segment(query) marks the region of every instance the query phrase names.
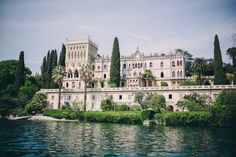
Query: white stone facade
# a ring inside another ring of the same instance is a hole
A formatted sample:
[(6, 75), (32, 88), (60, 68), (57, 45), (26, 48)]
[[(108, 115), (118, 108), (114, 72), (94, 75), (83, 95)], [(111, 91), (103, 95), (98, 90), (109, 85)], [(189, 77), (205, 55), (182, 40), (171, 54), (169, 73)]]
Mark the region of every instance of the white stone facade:
[[(137, 49), (136, 52), (128, 56), (121, 56), (121, 75), (122, 81), (120, 82), (121, 86), (120, 88), (110, 88), (108, 84), (111, 60), (111, 58), (98, 55), (98, 48), (96, 44), (88, 38), (84, 40), (73, 41), (71, 40), (66, 42), (66, 69), (68, 76), (64, 79), (61, 100), (61, 106), (63, 106), (65, 102), (71, 103), (73, 101), (82, 102), (84, 95), (84, 84), (80, 77), (79, 71), (82, 64), (90, 64), (92, 68), (94, 75), (92, 88), (87, 88), (87, 110), (100, 110), (100, 106), (101, 100), (112, 97), (113, 101), (119, 104), (124, 103), (131, 105), (135, 105), (135, 92), (142, 91), (156, 93), (164, 95), (168, 106), (172, 106), (174, 110), (178, 109), (176, 105), (177, 101), (183, 98), (184, 94), (190, 94), (195, 92), (208, 95), (213, 99), (224, 89), (236, 89), (236, 86), (232, 85), (224, 86), (215, 86), (211, 85), (207, 86), (178, 86), (178, 83), (188, 78), (185, 77), (185, 68), (184, 55), (182, 52), (178, 52), (166, 54), (155, 54), (146, 56)], [(58, 89), (42, 89), (42, 91), (47, 93), (50, 108), (58, 108)], [(155, 78), (154, 80), (145, 85), (141, 77), (145, 69), (150, 69)], [(168, 87), (161, 87), (161, 82), (164, 82), (168, 83)]]
[[(184, 56), (182, 52), (178, 52), (166, 54), (163, 53), (159, 54), (156, 53), (151, 55), (145, 56), (143, 52), (142, 54), (137, 47), (137, 51), (129, 56), (121, 56), (121, 76), (122, 80), (120, 83), (122, 87), (137, 87), (144, 86), (144, 82), (141, 77), (145, 69), (150, 69), (155, 78), (156, 79), (150, 82), (149, 86), (160, 86), (160, 83), (164, 81), (169, 85), (173, 86), (177, 85), (179, 81), (183, 80), (185, 77), (185, 67)], [(94, 80), (93, 87), (102, 87), (100, 88), (108, 87), (108, 83), (110, 75), (110, 71), (111, 57), (104, 57), (97, 54), (98, 48), (95, 43), (88, 39), (85, 40), (72, 41), (72, 40), (66, 42), (66, 70), (68, 74), (68, 77), (64, 79), (64, 83), (63, 86), (67, 89), (80, 89), (84, 87), (83, 81), (80, 80), (79, 70), (82, 64), (90, 64), (93, 70), (94, 76)]]
[[(132, 105), (136, 104), (134, 97), (136, 91), (146, 91), (154, 93), (162, 94), (166, 100), (167, 106), (172, 106), (175, 111), (179, 108), (176, 105), (177, 101), (182, 99), (186, 94), (190, 94), (195, 93), (208, 95), (214, 100), (220, 92), (225, 89), (236, 89), (236, 85), (217, 85), (213, 86), (209, 85), (207, 86), (183, 86), (161, 87), (131, 87), (109, 88), (89, 88), (87, 92), (87, 110), (95, 111), (100, 110), (100, 101), (106, 98), (112, 97), (114, 102), (119, 103), (117, 104), (126, 103)], [(75, 101), (79, 102), (83, 101), (84, 92), (83, 89), (62, 89), (61, 102), (70, 102)], [(56, 109), (58, 108), (58, 89), (44, 89), (40, 91), (47, 93), (49, 103), (49, 107)]]

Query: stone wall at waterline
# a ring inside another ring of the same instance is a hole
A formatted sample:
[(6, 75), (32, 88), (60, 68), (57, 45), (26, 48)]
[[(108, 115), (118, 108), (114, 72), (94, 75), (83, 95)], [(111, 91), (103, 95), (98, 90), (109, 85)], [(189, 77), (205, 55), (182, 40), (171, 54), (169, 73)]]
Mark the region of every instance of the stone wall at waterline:
[[(135, 99), (135, 92), (139, 91), (156, 93), (164, 95), (166, 100), (167, 106), (173, 106), (175, 112), (178, 108), (176, 105), (177, 101), (181, 100), (186, 94), (190, 94), (195, 92), (199, 94), (203, 94), (208, 95), (214, 100), (221, 91), (227, 89), (236, 89), (236, 85), (212, 85), (207, 86), (180, 86), (158, 87), (132, 87), (110, 88), (87, 88), (87, 110), (95, 111), (100, 110), (100, 106), (101, 100), (108, 98), (112, 98), (114, 102), (119, 103), (126, 103), (130, 105), (136, 104)], [(61, 100), (61, 106), (63, 106), (65, 102), (71, 103), (71, 102), (75, 101), (79, 102), (83, 102), (84, 93), (83, 89), (62, 89)], [(41, 92), (46, 92), (48, 100), (49, 108), (58, 109), (58, 89), (41, 89)]]

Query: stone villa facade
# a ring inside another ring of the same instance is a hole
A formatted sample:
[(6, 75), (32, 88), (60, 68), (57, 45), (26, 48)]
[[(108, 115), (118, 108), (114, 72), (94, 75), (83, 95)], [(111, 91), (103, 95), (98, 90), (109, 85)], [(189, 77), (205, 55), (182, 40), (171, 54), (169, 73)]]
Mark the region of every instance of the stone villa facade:
[[(177, 86), (180, 82), (186, 79), (185, 74), (185, 70), (184, 53), (177, 51), (174, 53), (165, 54), (163, 53), (159, 54), (157, 53), (149, 55), (145, 55), (138, 49), (132, 54), (128, 56), (121, 56), (121, 70), (120, 68), (121, 77), (120, 88), (110, 88), (108, 83), (110, 74), (109, 75), (110, 70), (111, 58), (102, 56), (98, 54), (98, 47), (94, 42), (89, 39), (83, 40), (68, 40), (66, 44), (66, 65), (67, 77), (64, 79), (61, 100), (62, 105), (66, 102), (70, 103), (74, 101), (82, 102), (83, 98), (84, 83), (80, 78), (79, 70), (82, 64), (90, 64), (94, 73), (94, 77), (92, 81), (91, 88), (88, 88), (87, 99), (87, 110), (100, 110), (100, 101), (111, 96), (115, 103), (126, 103), (130, 105), (135, 104), (134, 95), (135, 91), (143, 91), (156, 92), (165, 96), (167, 105), (173, 107), (174, 111), (178, 109), (175, 104), (186, 94), (197, 92), (201, 94), (206, 94), (214, 98), (217, 96), (222, 89), (236, 88), (234, 85), (224, 86)], [(42, 89), (42, 91), (47, 93), (50, 108), (57, 108), (58, 104), (58, 89)], [(154, 79), (147, 82), (141, 78), (145, 69), (150, 69), (154, 77)], [(161, 82), (165, 82), (169, 85), (166, 87), (161, 87)]]

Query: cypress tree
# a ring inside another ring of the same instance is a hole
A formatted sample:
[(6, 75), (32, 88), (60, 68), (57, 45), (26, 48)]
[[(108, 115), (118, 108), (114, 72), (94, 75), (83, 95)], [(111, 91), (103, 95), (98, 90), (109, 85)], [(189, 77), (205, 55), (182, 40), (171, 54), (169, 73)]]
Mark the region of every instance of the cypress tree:
[(46, 78), (46, 83), (45, 87), (48, 88), (50, 88), (51, 84), (51, 78), (52, 74), (51, 76), (52, 72), (52, 59), (51, 54), (49, 49), (47, 56), (47, 63)]
[(18, 63), (16, 73), (16, 82), (15, 82), (17, 90), (19, 90), (19, 88), (23, 85), (24, 85), (25, 74), (24, 71), (25, 67), (24, 60), (24, 51), (21, 51), (20, 54)]
[(41, 66), (41, 74), (43, 82), (42, 81), (43, 85), (42, 85), (45, 89), (46, 84), (46, 80), (47, 76), (46, 78), (47, 66), (47, 60), (46, 56), (44, 56), (42, 65)]
[(58, 65), (65, 67), (65, 58), (66, 52), (66, 48), (64, 44), (62, 44), (62, 48), (59, 59)]
[(120, 57), (119, 42), (117, 37), (115, 37), (113, 45), (112, 57), (111, 58), (110, 73), (110, 84), (115, 84), (118, 88), (120, 85)]
[(221, 53), (220, 47), (219, 40), (217, 35), (215, 35), (214, 44), (214, 84), (217, 85), (223, 84), (227, 84), (228, 80), (227, 82), (226, 75), (223, 70), (223, 65)]
[[(57, 61), (58, 57), (56, 49), (54, 50), (52, 50), (51, 53), (51, 59), (52, 63), (50, 64), (52, 64), (51, 69), (51, 75), (52, 77), (52, 73), (53, 69), (57, 66)], [(57, 84), (52, 80), (54, 79), (51, 79), (50, 86), (50, 88), (57, 88)]]

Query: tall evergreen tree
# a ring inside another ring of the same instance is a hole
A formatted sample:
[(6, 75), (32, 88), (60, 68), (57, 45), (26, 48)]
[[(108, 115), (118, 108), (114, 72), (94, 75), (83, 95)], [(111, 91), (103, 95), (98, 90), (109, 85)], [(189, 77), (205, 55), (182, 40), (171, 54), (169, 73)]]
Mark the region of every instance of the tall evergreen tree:
[(232, 58), (233, 65), (233, 69), (234, 81), (233, 81), (235, 85), (236, 83), (236, 47), (231, 47), (233, 48), (229, 48), (227, 51), (227, 55), (231, 56), (229, 57)]
[(43, 59), (43, 62), (41, 66), (41, 70), (42, 82), (42, 86), (45, 87), (46, 85), (47, 76), (46, 78), (47, 68), (47, 60), (46, 55)]
[(117, 37), (115, 37), (113, 45), (112, 57), (111, 58), (110, 74), (110, 84), (115, 84), (118, 88), (120, 85), (120, 57), (119, 42)]
[(221, 52), (220, 47), (219, 40), (217, 35), (215, 35), (214, 44), (214, 84), (216, 85), (223, 84), (227, 84), (228, 82), (226, 78), (226, 75), (223, 70), (223, 66)]
[(66, 48), (64, 44), (62, 44), (62, 48), (59, 59), (58, 65), (65, 67), (65, 58), (66, 52)]
[(16, 86), (19, 91), (19, 88), (23, 85), (24, 85), (25, 74), (24, 71), (25, 67), (24, 60), (24, 51), (21, 51), (20, 54), (18, 63), (16, 73)]
[(51, 54), (49, 49), (47, 56), (47, 64), (46, 79), (46, 83), (45, 87), (48, 88), (50, 88), (51, 84), (52, 69), (52, 59)]
[[(51, 68), (52, 72), (51, 70), (51, 76), (52, 74), (53, 69), (57, 66), (57, 58), (58, 58), (56, 49), (54, 50), (52, 50), (51, 53), (51, 58), (52, 64), (51, 62), (52, 66)], [(57, 88), (57, 84), (52, 80), (54, 79), (51, 79), (50, 86), (50, 88)]]

